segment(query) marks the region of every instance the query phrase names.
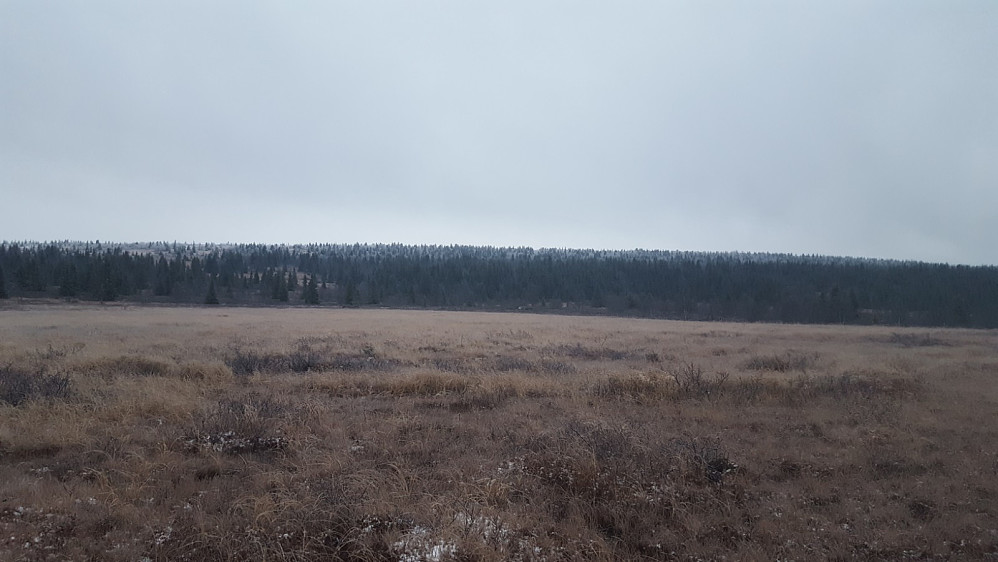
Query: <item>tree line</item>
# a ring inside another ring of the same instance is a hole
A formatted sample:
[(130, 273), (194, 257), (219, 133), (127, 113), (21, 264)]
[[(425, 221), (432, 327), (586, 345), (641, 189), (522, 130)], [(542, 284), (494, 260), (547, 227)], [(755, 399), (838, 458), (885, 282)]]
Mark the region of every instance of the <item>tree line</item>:
[(553, 311), (681, 319), (930, 326), (998, 327), (998, 268), (991, 266), (965, 266), (902, 261), (757, 253), (720, 253), (657, 251), (612, 251), (455, 246), (367, 245), (233, 245), (158, 243), (147, 244), (55, 243), (5, 243), (0, 244), (0, 298), (59, 298), (99, 301), (259, 305), (281, 304)]

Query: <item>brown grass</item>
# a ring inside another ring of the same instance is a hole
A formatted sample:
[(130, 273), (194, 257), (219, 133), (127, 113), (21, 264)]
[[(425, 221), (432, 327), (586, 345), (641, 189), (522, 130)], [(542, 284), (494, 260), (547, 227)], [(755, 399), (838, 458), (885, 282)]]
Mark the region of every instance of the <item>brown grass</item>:
[(526, 315), (364, 310), (6, 306), (0, 316), (0, 560), (292, 560), (983, 559), (998, 557), (998, 384), (998, 338), (994, 332), (961, 330), (908, 331), (896, 328), (714, 324)]

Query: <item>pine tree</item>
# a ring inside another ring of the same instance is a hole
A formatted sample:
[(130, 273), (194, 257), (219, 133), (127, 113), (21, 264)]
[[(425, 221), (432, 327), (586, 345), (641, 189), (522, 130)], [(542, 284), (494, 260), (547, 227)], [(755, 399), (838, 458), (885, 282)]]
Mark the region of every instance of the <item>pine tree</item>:
[(159, 296), (166, 296), (171, 294), (172, 290), (172, 282), (170, 265), (163, 256), (157, 263), (155, 277), (154, 295)]
[(71, 264), (62, 270), (60, 277), (59, 295), (63, 297), (76, 297), (79, 290), (78, 273), (75, 265)]
[(272, 296), (273, 299), (283, 302), (287, 302), (289, 298), (285, 276), (279, 274), (273, 277)]
[(6, 282), (4, 272), (2, 266), (0, 266), (0, 299), (5, 299), (9, 298), (9, 294), (7, 293), (6, 286)]
[(356, 286), (352, 281), (348, 281), (345, 291), (344, 304), (348, 306), (352, 306), (355, 304), (356, 294)]
[(320, 305), (317, 282), (314, 275), (304, 283), (304, 287), (301, 298), (306, 304), (313, 305)]
[(210, 277), (210, 281), (207, 294), (205, 299), (204, 304), (209, 305), (216, 305), (220, 304), (216, 294), (215, 281), (214, 276)]
[(100, 302), (108, 302), (115, 301), (119, 295), (118, 280), (117, 282), (118, 273), (113, 262), (107, 257), (98, 259), (99, 269), (95, 280), (97, 284), (95, 294)]

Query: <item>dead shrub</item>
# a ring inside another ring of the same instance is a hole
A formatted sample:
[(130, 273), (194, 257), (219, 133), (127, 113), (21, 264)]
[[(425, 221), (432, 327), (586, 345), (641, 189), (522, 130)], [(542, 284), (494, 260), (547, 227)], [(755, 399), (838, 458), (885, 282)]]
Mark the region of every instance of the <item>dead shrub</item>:
[(921, 500), (917, 499), (908, 503), (909, 514), (915, 519), (922, 522), (928, 522), (935, 518), (938, 512), (938, 510), (934, 502), (930, 500)]
[(225, 364), (229, 366), (235, 376), (247, 376), (255, 374), (272, 374), (286, 371), (290, 369), (287, 357), (281, 354), (250, 351), (235, 349), (225, 360)]
[(944, 346), (948, 345), (946, 342), (931, 334), (927, 333), (922, 334), (906, 333), (899, 333), (895, 332), (888, 338), (888, 342), (895, 345), (906, 348), (917, 347)]
[(614, 349), (606, 347), (596, 348), (588, 347), (578, 343), (574, 345), (563, 345), (557, 346), (554, 350), (555, 354), (574, 358), (594, 361), (601, 360), (623, 360), (629, 358), (630, 354), (624, 351)]
[(604, 500), (615, 497), (624, 497), (632, 492), (634, 478), (651, 466), (645, 453), (648, 449), (637, 441), (627, 427), (595, 421), (570, 420), (557, 434), (538, 439), (530, 447), (534, 451), (525, 457), (523, 466), (526, 473), (538, 478), (543, 482), (573, 496), (593, 500)]
[(696, 478), (704, 478), (711, 483), (721, 483), (724, 477), (738, 469), (738, 465), (732, 462), (727, 454), (716, 439), (687, 436), (672, 440), (669, 447), (671, 451), (685, 461), (687, 467), (691, 469), (691, 474)]
[(551, 374), (573, 374), (577, 372), (577, 370), (574, 364), (562, 361), (547, 359), (541, 360), (541, 370), (546, 373)]
[(495, 358), (493, 362), (493, 368), (497, 371), (501, 372), (520, 371), (529, 372), (535, 370), (534, 363), (521, 357), (505, 355), (500, 355)]
[(870, 461), (873, 476), (878, 479), (899, 478), (903, 477), (920, 476), (925, 474), (928, 469), (925, 465), (903, 457), (892, 456), (888, 453), (875, 452)]
[(199, 415), (192, 430), (184, 442), (187, 449), (192, 452), (203, 449), (229, 454), (282, 452), (288, 449), (289, 441), (281, 435), (277, 425), (278, 417), (287, 409), (287, 405), (268, 398), (256, 398), (245, 401), (231, 400), (220, 401)]
[(818, 377), (801, 376), (791, 382), (791, 390), (801, 398), (828, 397), (841, 400), (858, 398), (867, 399), (875, 397), (913, 397), (919, 395), (922, 389), (921, 383), (913, 379), (871, 372), (847, 372), (836, 375), (826, 375)]
[(765, 397), (780, 394), (778, 383), (763, 380), (760, 376), (734, 378), (726, 387), (725, 392), (729, 396), (736, 402), (745, 403), (754, 403), (759, 401)]
[(321, 370), (324, 366), (322, 354), (314, 349), (309, 341), (300, 339), (295, 348), (288, 355), (288, 365), (291, 371), (298, 373)]
[(14, 406), (18, 406), (30, 400), (59, 400), (66, 399), (72, 396), (71, 380), (64, 375), (54, 374), (50, 375), (38, 373), (33, 374), (8, 366), (0, 367), (0, 403), (5, 403)]
[(233, 489), (229, 495), (241, 496), (241, 501), (211, 501), (209, 495), (190, 500), (189, 509), (179, 510), (171, 516), (166, 525), (156, 528), (150, 538), (150, 556), (157, 560), (276, 560), (295, 561), (318, 560), (385, 560), (389, 554), (385, 538), (392, 536), (391, 531), (374, 523), (367, 524), (361, 511), (341, 483), (323, 480), (304, 479), (297, 483), (276, 483), (267, 490), (249, 490)]
[(167, 376), (171, 374), (174, 365), (166, 361), (151, 357), (132, 355), (114, 357), (105, 357), (86, 362), (77, 366), (77, 370), (87, 374), (107, 377), (114, 376)]
[(720, 371), (713, 376), (706, 375), (700, 366), (694, 363), (688, 363), (677, 369), (670, 370), (669, 373), (675, 382), (678, 397), (689, 398), (707, 398), (720, 394), (730, 374)]
[(46, 349), (37, 349), (30, 353), (29, 355), (36, 360), (44, 362), (56, 361), (78, 353), (86, 347), (86, 343), (78, 342), (77, 343), (59, 346), (55, 346), (48, 344)]
[(375, 371), (382, 372), (391, 371), (396, 369), (403, 365), (402, 361), (375, 356), (371, 356), (363, 353), (359, 354), (340, 353), (335, 355), (325, 363), (325, 367), (329, 369), (349, 372), (368, 371)]
[(804, 373), (816, 364), (818, 358), (818, 354), (809, 354), (794, 350), (790, 350), (781, 355), (760, 355), (754, 356), (745, 362), (744, 368), (755, 371), (771, 371), (785, 373), (783, 372), (798, 371)]

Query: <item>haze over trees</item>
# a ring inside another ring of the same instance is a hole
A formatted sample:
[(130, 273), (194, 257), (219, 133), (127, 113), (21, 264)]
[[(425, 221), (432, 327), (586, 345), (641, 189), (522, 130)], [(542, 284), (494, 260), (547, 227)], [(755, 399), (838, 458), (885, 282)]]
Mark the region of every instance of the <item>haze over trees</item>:
[(991, 266), (956, 266), (915, 262), (775, 254), (717, 253), (662, 251), (612, 251), (451, 246), (368, 245), (235, 245), (196, 244), (6, 243), (0, 244), (0, 297), (45, 298), (163, 303), (266, 305), (276, 304), (411, 307), (490, 310), (526, 310), (708, 320), (932, 326), (998, 327), (998, 268)]

